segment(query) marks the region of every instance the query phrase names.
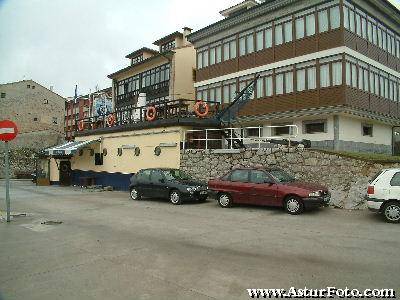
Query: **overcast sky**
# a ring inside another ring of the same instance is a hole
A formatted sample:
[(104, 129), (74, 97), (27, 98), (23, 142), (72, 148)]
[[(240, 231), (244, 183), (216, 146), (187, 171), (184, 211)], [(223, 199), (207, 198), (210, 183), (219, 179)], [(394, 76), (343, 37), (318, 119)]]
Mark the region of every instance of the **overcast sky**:
[[(0, 0), (0, 83), (12, 82), (24, 79), (32, 79), (47, 87), (53, 85), (56, 92), (66, 97), (74, 94), (75, 84), (78, 84), (78, 94), (86, 94), (98, 85), (100, 89), (111, 86), (111, 80), (106, 76), (130, 64), (125, 55), (144, 46), (153, 47), (152, 43), (159, 38), (187, 26), (197, 30), (221, 19), (219, 11), (242, 1), (239, 0), (120, 0), (116, 1), (102, 0)], [(390, 0), (394, 4), (400, 9), (400, 0)]]

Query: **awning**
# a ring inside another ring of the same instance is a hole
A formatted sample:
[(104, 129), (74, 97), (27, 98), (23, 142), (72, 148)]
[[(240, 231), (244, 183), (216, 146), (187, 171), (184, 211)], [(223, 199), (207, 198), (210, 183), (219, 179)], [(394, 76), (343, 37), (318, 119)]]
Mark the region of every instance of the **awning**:
[(102, 141), (99, 139), (95, 139), (97, 140), (81, 141), (74, 141), (68, 142), (63, 144), (48, 148), (43, 150), (44, 155), (49, 156), (72, 156), (76, 154), (78, 150), (87, 146), (94, 143), (98, 143)]

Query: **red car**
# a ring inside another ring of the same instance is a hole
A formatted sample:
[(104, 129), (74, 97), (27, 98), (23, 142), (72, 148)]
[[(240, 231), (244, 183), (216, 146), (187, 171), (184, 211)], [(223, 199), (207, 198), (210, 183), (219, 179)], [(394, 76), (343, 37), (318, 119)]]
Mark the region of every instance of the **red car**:
[(300, 182), (286, 172), (280, 169), (254, 168), (239, 168), (233, 170), (225, 175), (218, 179), (213, 179), (208, 182), (208, 186), (210, 194), (214, 195), (220, 206), (225, 208), (230, 206), (235, 203), (283, 207), (290, 214), (298, 214), (303, 213), (304, 209), (329, 205), (330, 193), (326, 187), (310, 183)]

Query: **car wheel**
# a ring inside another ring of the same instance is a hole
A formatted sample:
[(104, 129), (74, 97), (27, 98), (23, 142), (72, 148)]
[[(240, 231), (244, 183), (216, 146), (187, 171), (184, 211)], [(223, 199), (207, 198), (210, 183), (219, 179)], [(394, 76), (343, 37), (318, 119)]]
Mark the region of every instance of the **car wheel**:
[(386, 204), (383, 211), (386, 221), (390, 223), (399, 223), (400, 221), (400, 204), (396, 202), (391, 202), (387, 204)]
[(295, 215), (302, 213), (304, 209), (304, 206), (302, 202), (299, 198), (294, 196), (291, 196), (287, 198), (285, 202), (285, 208), (286, 212), (290, 214)]
[(130, 192), (130, 196), (132, 200), (140, 200), (141, 198), (141, 197), (137, 189), (135, 188), (131, 188)]
[(180, 192), (177, 190), (173, 190), (172, 192), (171, 190), (170, 197), (170, 202), (175, 205), (178, 205), (182, 203)]
[(221, 193), (218, 198), (218, 202), (221, 207), (226, 208), (231, 207), (232, 205), (232, 199), (230, 195), (225, 193)]

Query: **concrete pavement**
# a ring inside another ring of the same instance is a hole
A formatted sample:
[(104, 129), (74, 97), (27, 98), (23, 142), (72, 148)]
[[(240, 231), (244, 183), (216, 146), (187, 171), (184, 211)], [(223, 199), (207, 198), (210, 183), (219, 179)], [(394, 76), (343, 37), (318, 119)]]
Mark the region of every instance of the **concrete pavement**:
[[(212, 200), (202, 204), (188, 204), (174, 206), (165, 201), (157, 200), (130, 201), (127, 192), (95, 192), (76, 188), (54, 187), (37, 187), (26, 181), (13, 181), (11, 193), (12, 210), (16, 212), (26, 212), (29, 216), (16, 218), (9, 224), (0, 221), (0, 299), (228, 299), (249, 299), (246, 288), (282, 288), (299, 287), (324, 288), (328, 286), (356, 288), (398, 288), (400, 284), (400, 226), (386, 223), (377, 215), (366, 211), (346, 211), (329, 208), (305, 213), (299, 216), (291, 216), (278, 209), (244, 206), (222, 209)], [(4, 182), (0, 182), (0, 210), (5, 211)], [(42, 225), (45, 220), (63, 221), (61, 225)]]

